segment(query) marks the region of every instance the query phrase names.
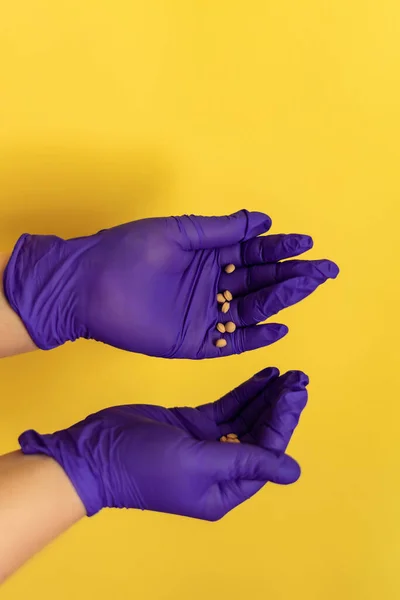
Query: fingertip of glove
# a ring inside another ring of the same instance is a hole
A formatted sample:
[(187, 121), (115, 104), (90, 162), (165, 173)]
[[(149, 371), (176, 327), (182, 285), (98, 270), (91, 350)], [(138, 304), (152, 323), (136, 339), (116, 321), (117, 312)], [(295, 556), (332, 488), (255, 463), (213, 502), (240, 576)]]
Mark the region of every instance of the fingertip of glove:
[(340, 272), (340, 270), (337, 264), (332, 261), (328, 261), (330, 265), (330, 272), (331, 270), (330, 278), (332, 279), (336, 279)]
[(289, 485), (296, 482), (300, 477), (301, 473), (301, 469), (299, 464), (291, 457), (287, 455), (283, 455), (280, 467), (277, 476), (276, 483), (283, 485)]
[(242, 212), (246, 215), (248, 222), (248, 233), (246, 237), (248, 239), (252, 237), (256, 236), (267, 231), (271, 228), (272, 223), (272, 219), (266, 214), (258, 211), (249, 211), (246, 209), (242, 209), (241, 213)]
[(308, 386), (309, 382), (309, 378), (307, 374), (302, 371), (298, 370), (291, 370), (286, 373), (285, 372), (286, 380), (287, 382), (291, 384), (305, 388)]
[(301, 250), (305, 251), (311, 249), (314, 244), (313, 238), (311, 236), (304, 234), (293, 234), (289, 236), (288, 235), (288, 239), (292, 248), (294, 251)]
[(337, 264), (332, 261), (327, 259), (324, 259), (317, 262), (316, 267), (321, 274), (322, 274), (325, 279), (336, 279), (339, 273), (339, 268)]
[(257, 380), (274, 378), (279, 376), (280, 372), (278, 368), (276, 367), (267, 367), (258, 372), (254, 377)]
[(268, 325), (270, 333), (271, 331), (276, 334), (276, 339), (279, 339), (287, 335), (289, 331), (289, 329), (286, 325), (282, 324), (274, 323), (268, 324)]
[(257, 220), (260, 227), (262, 227), (263, 231), (267, 231), (271, 228), (272, 224), (272, 220), (270, 216), (264, 213), (260, 212), (253, 212), (252, 215), (254, 220)]

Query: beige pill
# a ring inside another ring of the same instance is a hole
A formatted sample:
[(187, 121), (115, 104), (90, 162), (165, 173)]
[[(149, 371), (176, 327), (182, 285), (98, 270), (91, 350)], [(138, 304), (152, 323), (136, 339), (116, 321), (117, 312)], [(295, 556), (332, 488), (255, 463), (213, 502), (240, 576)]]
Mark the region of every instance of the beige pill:
[(227, 345), (227, 341), (224, 339), (218, 339), (215, 343), (216, 347), (221, 348), (225, 347)]
[(231, 301), (233, 297), (230, 291), (229, 290), (225, 290), (223, 294), (225, 299), (230, 302)]
[(236, 439), (238, 438), (237, 434), (233, 433), (228, 433), (226, 437), (229, 439)]
[(218, 303), (224, 304), (223, 303), (225, 302), (225, 298), (223, 294), (222, 293), (218, 293), (216, 298)]
[(227, 438), (226, 436), (222, 436), (220, 439), (220, 442), (227, 442)]
[(230, 306), (229, 302), (224, 302), (224, 303), (221, 308), (221, 309), (223, 313), (227, 313), (229, 311), (230, 307)]
[(236, 438), (237, 439), (227, 439), (227, 442), (230, 443), (240, 443), (240, 440)]
[(231, 322), (227, 322), (224, 327), (225, 327), (226, 332), (231, 333), (233, 333), (236, 329), (236, 327), (235, 323)]
[(224, 268), (226, 269), (224, 269), (227, 274), (229, 274), (233, 272), (234, 272), (235, 268), (236, 268), (234, 264), (229, 264)]
[(216, 327), (219, 332), (221, 333), (225, 333), (225, 328), (224, 324), (220, 323), (218, 323)]

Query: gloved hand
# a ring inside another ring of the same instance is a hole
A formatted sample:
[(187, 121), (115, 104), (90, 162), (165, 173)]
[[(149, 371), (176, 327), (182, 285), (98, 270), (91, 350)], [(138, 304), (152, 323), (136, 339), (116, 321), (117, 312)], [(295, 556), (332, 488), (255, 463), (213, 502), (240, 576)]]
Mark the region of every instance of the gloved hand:
[[(276, 262), (300, 254), (312, 247), (311, 237), (297, 234), (255, 237), (269, 229), (272, 221), (265, 214), (243, 210), (230, 216), (218, 217), (203, 217), (189, 216), (140, 220), (102, 231), (94, 235), (65, 241), (55, 236), (33, 236), (25, 234), (18, 240), (5, 271), (4, 280), (5, 294), (11, 306), (21, 318), (36, 345), (43, 349), (50, 349), (81, 337), (92, 338), (123, 349), (160, 357), (201, 359), (228, 355), (272, 344), (287, 333), (287, 327), (277, 324), (255, 325), (285, 308), (303, 299), (329, 278), (337, 277), (338, 267), (328, 260)], [(214, 344), (221, 335), (215, 329), (219, 321), (233, 321), (239, 328), (232, 334), (226, 334), (227, 346), (218, 349)], [(223, 314), (216, 300), (217, 292), (230, 290), (234, 297), (228, 313)], [(224, 273), (224, 266), (232, 262), (237, 268), (233, 274)]]
[[(90, 516), (106, 507), (137, 508), (215, 521), (254, 494), (268, 481), (281, 484), (290, 484), (298, 479), (300, 472), (298, 464), (284, 453), (307, 400), (308, 377), (303, 372), (291, 371), (280, 377), (277, 368), (267, 368), (216, 402), (195, 408), (188, 407), (167, 409), (160, 406), (140, 405), (128, 405), (105, 409), (68, 429), (49, 435), (41, 435), (31, 430), (22, 434), (19, 441), (24, 454), (46, 454), (57, 461), (69, 477)], [(218, 442), (221, 435), (235, 432), (243, 442), (230, 444)]]

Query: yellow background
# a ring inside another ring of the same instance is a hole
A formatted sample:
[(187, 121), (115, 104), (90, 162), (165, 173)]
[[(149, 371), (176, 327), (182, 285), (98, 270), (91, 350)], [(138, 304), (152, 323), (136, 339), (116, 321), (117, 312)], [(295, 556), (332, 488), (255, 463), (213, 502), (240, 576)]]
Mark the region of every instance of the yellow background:
[(290, 489), (269, 485), (259, 495), (215, 525), (151, 513), (108, 511), (77, 526), (32, 561), (1, 589), (1, 600), (39, 599), (44, 600), (135, 598), (156, 600), (241, 598), (282, 600), (393, 599), (400, 598), (400, 530), (398, 346), (399, 279), (400, 7), (398, 0), (161, 1), (97, 0), (2, 0), (0, 6), (0, 240), (6, 250), (22, 231), (73, 236), (144, 216), (187, 212), (209, 214), (230, 212), (243, 207), (268, 212), (274, 220), (273, 231), (312, 233), (316, 245), (310, 256), (335, 258), (341, 267), (341, 277), (280, 317), (291, 329), (289, 336), (274, 346), (239, 357), (207, 362), (167, 361), (132, 355), (84, 341), (52, 351), (3, 360), (0, 366), (1, 392), (0, 452), (15, 449), (18, 433), (32, 426), (44, 432), (65, 426), (95, 410), (114, 403), (143, 402), (192, 405), (214, 399), (266, 365), (303, 369), (311, 376), (310, 401), (290, 450), (303, 466), (302, 480)]

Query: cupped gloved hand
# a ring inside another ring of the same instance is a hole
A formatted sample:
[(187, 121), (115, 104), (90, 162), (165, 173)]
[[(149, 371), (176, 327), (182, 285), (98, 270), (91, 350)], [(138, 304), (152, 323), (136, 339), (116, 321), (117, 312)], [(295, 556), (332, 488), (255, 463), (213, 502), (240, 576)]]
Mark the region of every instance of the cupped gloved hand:
[[(269, 368), (262, 371), (218, 401), (195, 408), (188, 407), (167, 409), (160, 406), (130, 405), (109, 408), (92, 415), (68, 429), (49, 435), (41, 435), (31, 430), (22, 434), (19, 441), (24, 454), (45, 454), (56, 460), (66, 472), (82, 501), (89, 516), (106, 507), (135, 508), (169, 513), (215, 521), (257, 492), (266, 483), (290, 484), (298, 479), (300, 472), (298, 464), (286, 454), (285, 450), (307, 401), (308, 376), (298, 371), (291, 371), (280, 377), (277, 368)], [(229, 444), (218, 441), (221, 436), (228, 433), (237, 433), (242, 443)]]
[[(43, 349), (50, 349), (81, 337), (94, 339), (123, 349), (160, 357), (202, 359), (234, 354), (272, 344), (287, 333), (287, 327), (279, 324), (256, 325), (309, 295), (321, 284), (338, 274), (338, 266), (327, 260), (277, 262), (303, 253), (313, 245), (310, 236), (293, 234), (256, 237), (270, 228), (271, 221), (266, 214), (243, 210), (230, 216), (216, 217), (191, 216), (145, 219), (108, 229), (91, 236), (66, 241), (54, 236), (34, 236), (25, 234), (18, 240), (5, 271), (4, 280), (5, 294), (11, 306), (21, 318), (36, 345)], [(214, 343), (222, 336), (216, 329), (217, 322), (230, 322), (238, 327), (233, 334), (225, 334), (226, 346), (219, 349)], [(234, 294), (229, 310), (225, 315), (216, 301), (216, 294), (226, 290)], [(232, 263), (237, 267), (233, 273), (227, 274), (223, 267)]]

